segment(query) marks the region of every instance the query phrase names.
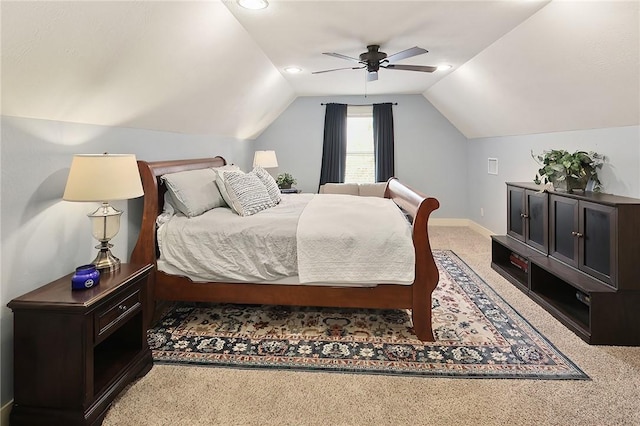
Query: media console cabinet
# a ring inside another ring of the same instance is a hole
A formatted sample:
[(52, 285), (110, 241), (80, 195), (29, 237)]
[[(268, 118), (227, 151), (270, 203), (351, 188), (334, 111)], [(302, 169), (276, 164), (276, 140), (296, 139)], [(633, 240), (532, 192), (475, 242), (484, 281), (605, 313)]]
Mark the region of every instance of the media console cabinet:
[(492, 268), (526, 294), (589, 344), (625, 345), (640, 346), (640, 199), (593, 192), (571, 193), (542, 191), (543, 186), (530, 183), (507, 183), (507, 235), (492, 236)]

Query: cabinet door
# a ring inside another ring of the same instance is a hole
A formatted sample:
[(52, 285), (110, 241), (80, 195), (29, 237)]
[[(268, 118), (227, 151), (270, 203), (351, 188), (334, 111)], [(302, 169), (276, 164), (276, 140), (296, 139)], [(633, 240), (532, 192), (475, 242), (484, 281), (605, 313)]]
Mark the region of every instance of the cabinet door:
[(546, 254), (548, 253), (548, 198), (547, 193), (529, 190), (525, 190), (525, 197), (526, 210), (525, 219), (525, 227), (526, 243)]
[(578, 267), (579, 245), (579, 217), (578, 200), (552, 194), (549, 199), (550, 205), (550, 233), (549, 254), (554, 257), (572, 266)]
[(580, 238), (579, 255), (579, 268), (594, 277), (610, 284), (615, 284), (616, 247), (617, 211), (614, 207), (581, 201), (579, 205)]
[(511, 186), (507, 186), (507, 233), (518, 240), (525, 241), (525, 190), (521, 188)]

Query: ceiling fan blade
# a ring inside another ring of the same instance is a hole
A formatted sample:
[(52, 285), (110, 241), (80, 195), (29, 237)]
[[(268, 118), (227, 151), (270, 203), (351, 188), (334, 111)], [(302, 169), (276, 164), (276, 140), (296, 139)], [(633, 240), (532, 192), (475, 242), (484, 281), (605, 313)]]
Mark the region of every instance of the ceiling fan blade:
[(352, 61), (359, 62), (360, 62), (360, 59), (351, 57), (344, 55), (336, 53), (326, 53), (326, 52), (322, 54), (335, 57)]
[(384, 68), (389, 69), (403, 70), (412, 71), (426, 72), (430, 73), (436, 71), (438, 67), (432, 66), (407, 65), (400, 65), (391, 64), (384, 66)]
[(390, 63), (394, 62), (411, 57), (429, 52), (427, 50), (419, 47), (413, 47), (394, 54), (388, 56), (387, 59)]
[(374, 81), (378, 80), (378, 72), (376, 71), (372, 72), (368, 72), (367, 75), (367, 81)]
[(313, 72), (310, 74), (317, 74), (330, 72), (342, 70), (355, 69), (361, 69), (366, 68), (363, 66), (361, 67), (348, 67), (333, 69), (318, 71)]

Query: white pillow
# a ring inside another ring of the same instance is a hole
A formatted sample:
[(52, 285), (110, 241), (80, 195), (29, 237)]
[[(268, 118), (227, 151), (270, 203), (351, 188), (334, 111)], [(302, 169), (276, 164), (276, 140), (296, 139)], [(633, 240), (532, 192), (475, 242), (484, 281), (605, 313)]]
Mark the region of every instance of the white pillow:
[(238, 166), (232, 165), (227, 165), (217, 168), (212, 168), (216, 173), (216, 177), (215, 181), (223, 199), (226, 205), (232, 208), (231, 200), (224, 184), (225, 174), (232, 171), (240, 173), (245, 173), (240, 170)]
[(327, 183), (322, 185), (320, 189), (320, 193), (334, 194), (359, 195), (359, 188), (358, 184), (354, 183)]
[(162, 225), (168, 221), (171, 217), (175, 215), (175, 210), (170, 192), (166, 191), (164, 195), (164, 202), (163, 211), (156, 219), (156, 224), (158, 227)]
[(241, 216), (249, 216), (271, 207), (275, 206), (264, 185), (255, 173), (246, 173), (230, 171), (224, 173), (224, 185), (230, 198), (231, 206), (236, 213)]
[(255, 173), (262, 182), (266, 188), (268, 193), (274, 204), (280, 203), (281, 199), (281, 194), (280, 189), (277, 184), (274, 178), (263, 168), (258, 166), (253, 169), (253, 173)]
[(216, 180), (217, 174), (212, 170), (208, 168), (204, 169), (192, 170), (162, 175), (162, 179), (165, 183), (170, 194), (174, 207), (188, 217), (192, 217), (197, 216), (213, 208), (224, 206), (224, 201), (216, 184)]
[(380, 182), (376, 183), (359, 183), (359, 196), (369, 196), (384, 197), (384, 193), (386, 188), (387, 182)]

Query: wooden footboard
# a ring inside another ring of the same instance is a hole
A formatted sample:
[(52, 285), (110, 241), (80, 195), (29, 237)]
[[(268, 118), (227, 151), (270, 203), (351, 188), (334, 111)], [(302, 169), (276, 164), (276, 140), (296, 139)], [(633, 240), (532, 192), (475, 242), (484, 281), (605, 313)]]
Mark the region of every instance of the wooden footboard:
[[(428, 220), (431, 212), (439, 208), (439, 202), (434, 198), (429, 198), (413, 190), (393, 178), (388, 181), (384, 196), (391, 199), (413, 218), (413, 237), (416, 259), (415, 282), (410, 286), (384, 284), (374, 287), (354, 288), (300, 285), (283, 285), (248, 283), (196, 283), (185, 277), (170, 275), (156, 270), (147, 293), (151, 295), (148, 308), (153, 311), (156, 301), (194, 301), (228, 303), (268, 304), (313, 306), (396, 309), (411, 309), (415, 333), (421, 341), (434, 341), (431, 323), (431, 295), (438, 282), (439, 274), (433, 258), (428, 236)], [(144, 208), (140, 233), (130, 261), (157, 264), (156, 219), (163, 207), (165, 189), (160, 180), (163, 174), (209, 167), (219, 167), (227, 163), (222, 157), (201, 159), (154, 162), (137, 161), (144, 189)]]

